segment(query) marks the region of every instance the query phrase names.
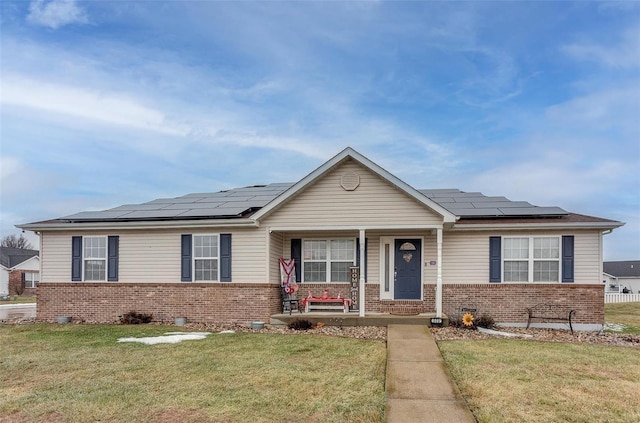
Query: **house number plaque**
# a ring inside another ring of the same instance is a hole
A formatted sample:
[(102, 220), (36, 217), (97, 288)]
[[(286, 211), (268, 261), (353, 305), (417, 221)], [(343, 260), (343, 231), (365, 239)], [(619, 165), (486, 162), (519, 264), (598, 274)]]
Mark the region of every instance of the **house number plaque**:
[(351, 299), (353, 303), (351, 310), (355, 311), (359, 310), (359, 299), (360, 295), (359, 291), (360, 267), (350, 267), (350, 291)]

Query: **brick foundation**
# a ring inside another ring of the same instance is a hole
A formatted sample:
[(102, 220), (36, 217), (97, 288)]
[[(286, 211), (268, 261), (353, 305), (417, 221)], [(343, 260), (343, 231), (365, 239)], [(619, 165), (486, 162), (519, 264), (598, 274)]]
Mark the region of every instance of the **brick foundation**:
[[(245, 323), (258, 320), (268, 322), (271, 315), (281, 313), (280, 287), (276, 284), (252, 284), (230, 283), (210, 284), (196, 283), (41, 283), (38, 287), (38, 321), (55, 321), (58, 316), (71, 316), (74, 321), (99, 322), (116, 322), (122, 314), (133, 311), (153, 314), (155, 321), (172, 322), (175, 317), (186, 317), (190, 322)], [(460, 314), (460, 308), (476, 308), (479, 315), (488, 314), (498, 323), (527, 323), (526, 308), (541, 303), (555, 303), (565, 305), (576, 310), (574, 322), (578, 324), (604, 324), (604, 291), (601, 285), (569, 284), (445, 284), (443, 288), (443, 312), (448, 316), (453, 317)], [(435, 312), (435, 285), (424, 285), (424, 301), (379, 300), (379, 285), (367, 284), (365, 288), (366, 298), (366, 312), (407, 314)], [(300, 284), (299, 298), (306, 296), (310, 290), (314, 296), (321, 296), (326, 287), (332, 297), (341, 291), (346, 298), (349, 294), (349, 284)]]
[(476, 308), (478, 314), (489, 314), (497, 323), (527, 323), (527, 318), (526, 308), (542, 303), (553, 303), (562, 305), (577, 310), (573, 322), (577, 324), (604, 324), (604, 290), (602, 285), (570, 284), (448, 284), (443, 286), (443, 312), (452, 318), (460, 313), (460, 308)]
[[(444, 284), (443, 289), (443, 313), (452, 318), (460, 314), (461, 308), (476, 308), (479, 314), (488, 314), (498, 323), (527, 323), (526, 308), (542, 303), (554, 303), (564, 305), (576, 310), (574, 323), (579, 324), (595, 324), (602, 325), (604, 321), (604, 291), (601, 285), (569, 284)], [(409, 300), (379, 300), (379, 285), (366, 285), (366, 312), (403, 314), (422, 313), (435, 313), (436, 285), (424, 285), (423, 301)]]
[(118, 321), (120, 316), (130, 311), (153, 314), (154, 321), (173, 322), (176, 317), (186, 317), (189, 322), (218, 323), (246, 323), (257, 320), (268, 322), (270, 315), (281, 312), (280, 288), (278, 284), (249, 284), (233, 283), (215, 284), (193, 283), (40, 283), (37, 289), (38, 300), (37, 319), (41, 321), (55, 321), (58, 316), (71, 316), (73, 321), (96, 323), (109, 323)]

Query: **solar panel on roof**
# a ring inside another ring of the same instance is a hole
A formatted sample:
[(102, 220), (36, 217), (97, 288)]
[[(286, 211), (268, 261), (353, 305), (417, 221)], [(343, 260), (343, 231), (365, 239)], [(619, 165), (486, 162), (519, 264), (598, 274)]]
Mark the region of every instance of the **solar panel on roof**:
[(249, 202), (255, 197), (253, 196), (228, 196), (226, 197), (218, 198), (214, 199), (208, 198), (202, 198), (197, 200), (197, 202), (213, 202), (217, 201), (220, 202), (245, 202), (243, 203)]
[(163, 207), (163, 210), (176, 210), (181, 209), (185, 210), (194, 209), (209, 209), (213, 210), (227, 203), (222, 201), (218, 202), (200, 203), (178, 204), (170, 204)]
[(467, 208), (465, 209), (457, 209), (454, 211), (452, 210), (453, 213), (459, 216), (464, 217), (470, 216), (474, 217), (483, 216), (501, 216), (505, 214), (497, 208)]
[(176, 198), (165, 198), (154, 200), (143, 204), (177, 204), (179, 203), (186, 204), (194, 202), (193, 198), (185, 198), (180, 197)]
[[(83, 212), (68, 216), (62, 219), (85, 220), (111, 220), (177, 218), (220, 217), (237, 217), (249, 210), (264, 207), (293, 185), (292, 183), (276, 183), (263, 186), (251, 186), (209, 193), (193, 193), (174, 198), (161, 198), (141, 204), (127, 204), (103, 211), (93, 211)], [(455, 215), (464, 217), (529, 216), (560, 215), (568, 213), (557, 207), (538, 207), (523, 201), (512, 201), (500, 196), (486, 196), (478, 192), (465, 192), (455, 189), (426, 189), (418, 191)]]
[(539, 207), (533, 206), (529, 208), (517, 208), (501, 209), (505, 214), (510, 215), (532, 216), (555, 215), (564, 215), (568, 214), (566, 211), (558, 207)]
[(534, 207), (530, 203), (522, 201), (516, 201), (512, 202), (508, 201), (503, 201), (501, 202), (484, 202), (472, 203), (475, 207), (480, 208), (521, 208), (519, 209)]
[(79, 220), (92, 220), (106, 218), (118, 218), (127, 214), (131, 211), (84, 211), (72, 215), (66, 216), (60, 219)]
[(165, 205), (161, 203), (153, 204), (143, 203), (145, 204), (132, 204), (120, 206), (107, 210), (108, 211), (125, 211), (146, 210), (158, 210), (165, 206)]
[(186, 209), (177, 209), (168, 210), (165, 209), (161, 210), (145, 210), (135, 211), (128, 213), (125, 217), (128, 219), (134, 219), (157, 218), (171, 218), (176, 217), (185, 212)]
[(241, 215), (241, 214), (248, 209), (244, 207), (221, 207), (223, 208), (212, 209), (214, 210), (200, 209), (194, 209), (188, 210), (182, 213), (179, 217), (214, 217), (237, 216)]

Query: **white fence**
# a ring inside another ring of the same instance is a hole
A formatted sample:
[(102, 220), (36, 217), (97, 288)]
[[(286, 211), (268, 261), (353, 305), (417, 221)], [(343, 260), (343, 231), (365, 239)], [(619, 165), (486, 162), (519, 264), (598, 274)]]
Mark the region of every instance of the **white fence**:
[(640, 294), (627, 294), (609, 293), (605, 293), (605, 304), (614, 303), (640, 302)]

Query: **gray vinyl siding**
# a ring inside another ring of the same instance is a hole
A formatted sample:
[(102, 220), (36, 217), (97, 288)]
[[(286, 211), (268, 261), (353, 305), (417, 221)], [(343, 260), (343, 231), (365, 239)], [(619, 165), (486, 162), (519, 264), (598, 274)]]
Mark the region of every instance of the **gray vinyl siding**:
[(465, 232), (445, 232), (443, 236), (443, 283), (489, 283), (489, 236), (552, 236), (575, 235), (575, 248), (574, 265), (575, 283), (600, 283), (600, 234), (598, 230), (588, 231), (565, 231), (511, 231), (493, 232), (487, 231)]
[(290, 258), (290, 251), (286, 251), (283, 243), (284, 237), (282, 233), (270, 233), (270, 250), (269, 273), (269, 282), (273, 283), (280, 282), (281, 278), (280, 272), (279, 259), (282, 257), (286, 258)]
[(181, 235), (185, 233), (201, 234), (210, 233), (232, 233), (232, 282), (264, 283), (266, 268), (266, 236), (264, 230), (254, 229), (236, 229), (232, 230), (216, 228), (211, 230), (201, 229), (177, 230), (133, 230), (117, 232), (84, 232), (62, 233), (54, 232), (42, 234), (43, 268), (41, 278), (42, 282), (62, 282), (71, 281), (71, 236), (94, 236), (119, 235), (119, 282), (164, 282), (173, 283), (181, 281), (180, 257)]
[(71, 233), (52, 233), (42, 232), (40, 237), (41, 247), (40, 246), (41, 269), (40, 282), (64, 282), (71, 281)]
[[(271, 226), (302, 226), (369, 225), (399, 225), (404, 224), (415, 225), (442, 224), (442, 217), (366, 168), (351, 160), (334, 169), (275, 210), (262, 221), (260, 225)], [(346, 191), (340, 185), (342, 174), (356, 172), (360, 178), (360, 184), (355, 191)]]

